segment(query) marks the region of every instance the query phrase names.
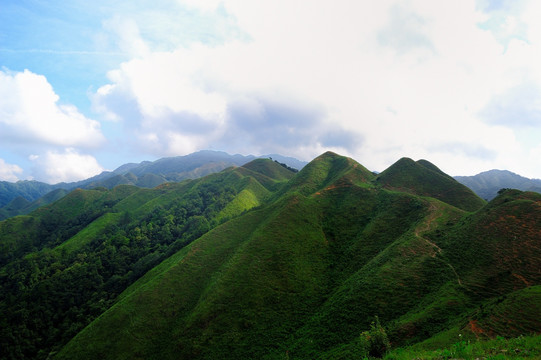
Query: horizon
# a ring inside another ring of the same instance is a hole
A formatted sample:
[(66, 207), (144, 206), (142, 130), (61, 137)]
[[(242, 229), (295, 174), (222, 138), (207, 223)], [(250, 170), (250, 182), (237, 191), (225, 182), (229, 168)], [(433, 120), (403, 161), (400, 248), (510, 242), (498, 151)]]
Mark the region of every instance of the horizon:
[(481, 0), (458, 3), (436, 3), (425, 0), (386, 0), (378, 3), (348, 0), (334, 2), (319, 0), (307, 7), (302, 1), (254, 2), (246, 3), (235, 0), (159, 0), (150, 5), (143, 1), (97, 2), (90, 4), (77, 0), (67, 3), (56, 0), (45, 3), (7, 0), (0, 7), (0, 181), (34, 180), (51, 183), (80, 181), (125, 164), (183, 155), (203, 150), (225, 151), (229, 154), (278, 154), (308, 161), (329, 150), (352, 158), (373, 171), (382, 171), (402, 157), (426, 159), (451, 176), (470, 176), (494, 169), (504, 169), (528, 178), (541, 179), (541, 26), (535, 16), (541, 12), (541, 3), (530, 0), (492, 2)]
[[(121, 167), (125, 165), (132, 164), (139, 165), (143, 163), (152, 163), (164, 159), (187, 156), (202, 152), (217, 152), (226, 154), (230, 156), (236, 156), (261, 158), (267, 158), (267, 156), (279, 156), (302, 162), (306, 165), (316, 158), (324, 153), (320, 154), (312, 159), (307, 161), (298, 159), (293, 157), (281, 154), (264, 154), (260, 155), (248, 154), (247, 155), (236, 153), (232, 154), (219, 150), (202, 149), (189, 154), (158, 158), (153, 160), (144, 160), (136, 162), (120, 164), (113, 169), (105, 169), (100, 173), (92, 175), (87, 178), (80, 179), (75, 181), (69, 181), (63, 183), (70, 183), (87, 180), (93, 177), (98, 176), (104, 173), (113, 173)], [(529, 178), (506, 169), (489, 169), (473, 175), (457, 175), (447, 174), (453, 177), (471, 177), (485, 173), (494, 171), (505, 172), (531, 180), (541, 180), (536, 178)], [(34, 179), (20, 179), (12, 183), (28, 181), (42, 182), (51, 185), (57, 185), (64, 182), (50, 183)], [(367, 168), (372, 173), (379, 174), (386, 170), (387, 168), (379, 170)], [(439, 168), (439, 166), (426, 159), (411, 159), (415, 161), (423, 160), (428, 161)], [(365, 165), (353, 158), (351, 158), (363, 166)], [(390, 166), (401, 159), (401, 158), (393, 162)], [(277, 159), (269, 158), (272, 160), (278, 161)], [(1, 181), (11, 182), (6, 180), (0, 180)], [(336, 155), (343, 156), (341, 154)], [(253, 161), (251, 160), (247, 162)]]

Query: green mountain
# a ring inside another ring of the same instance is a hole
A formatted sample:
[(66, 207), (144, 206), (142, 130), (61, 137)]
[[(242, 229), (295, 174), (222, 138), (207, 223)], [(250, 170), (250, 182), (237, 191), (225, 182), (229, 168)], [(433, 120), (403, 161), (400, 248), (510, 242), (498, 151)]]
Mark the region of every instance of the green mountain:
[(376, 314), (385, 328), (393, 347), (413, 346), (426, 351), (456, 344), (459, 334), (469, 340), (540, 333), (541, 239), (541, 194), (507, 190), (488, 204), (428, 162), (402, 159), (377, 177), (354, 160), (328, 152), (316, 158), (297, 173), (266, 158), (198, 179), (164, 184), (150, 190), (122, 184), (112, 189), (78, 190), (30, 214), (0, 221), (0, 314), (0, 358), (109, 359), (344, 359), (364, 357), (359, 335), (369, 329)]
[(41, 197), (36, 200), (31, 202), (20, 196), (12, 200), (9, 204), (4, 207), (0, 208), (0, 220), (19, 215), (24, 215), (29, 213), (42, 206), (52, 203), (66, 195), (68, 191), (60, 188), (60, 189), (53, 190)]
[(31, 202), (51, 191), (55, 189), (54, 186), (44, 183), (36, 181), (21, 181), (14, 183), (4, 181), (0, 181), (0, 209), (7, 205), (16, 198), (21, 197)]
[(433, 197), (464, 210), (471, 211), (478, 210), (486, 203), (465, 186), (461, 184), (432, 164), (425, 160), (420, 160), (416, 162), (408, 158), (402, 158), (380, 174), (377, 179), (378, 183), (388, 189), (409, 192), (418, 195)]
[(471, 189), (483, 199), (491, 200), (497, 196), (499, 190), (503, 188), (510, 188), (525, 191), (532, 191), (541, 193), (541, 179), (529, 179), (506, 170), (491, 170), (472, 176), (456, 176), (455, 179), (461, 183), (467, 186)]

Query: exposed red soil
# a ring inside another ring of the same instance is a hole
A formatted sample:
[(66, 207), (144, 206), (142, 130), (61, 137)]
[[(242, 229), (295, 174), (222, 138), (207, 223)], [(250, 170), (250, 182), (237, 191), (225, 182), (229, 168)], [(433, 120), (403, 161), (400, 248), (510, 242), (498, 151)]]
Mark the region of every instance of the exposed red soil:
[(470, 320), (468, 325), (472, 333), (479, 339), (479, 335), (484, 334), (485, 334), (485, 331), (477, 325), (477, 320)]

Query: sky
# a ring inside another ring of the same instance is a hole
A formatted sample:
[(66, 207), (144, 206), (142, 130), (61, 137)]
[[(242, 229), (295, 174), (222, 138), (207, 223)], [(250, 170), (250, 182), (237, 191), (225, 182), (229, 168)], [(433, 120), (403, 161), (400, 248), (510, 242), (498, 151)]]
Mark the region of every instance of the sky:
[(328, 150), (353, 158), (372, 171), (382, 171), (402, 157), (426, 159), (450, 175), (472, 175), (491, 169), (506, 169), (530, 178), (541, 178), (541, 4), (535, 0), (484, 0), (444, 1), (422, 0), (271, 0), (153, 0), (94, 0), (0, 0), (0, 181), (36, 180), (52, 183), (84, 179), (127, 163), (188, 154), (203, 149), (258, 155), (277, 153), (307, 161)]

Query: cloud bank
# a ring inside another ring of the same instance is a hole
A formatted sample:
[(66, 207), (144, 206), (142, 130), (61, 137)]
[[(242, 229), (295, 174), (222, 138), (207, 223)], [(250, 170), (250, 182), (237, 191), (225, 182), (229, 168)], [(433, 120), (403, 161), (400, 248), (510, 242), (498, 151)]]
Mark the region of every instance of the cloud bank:
[[(308, 160), (329, 149), (354, 157), (370, 169), (381, 171), (402, 156), (428, 159), (452, 175), (469, 175), (493, 168), (506, 168), (529, 177), (541, 177), (540, 153), (541, 149), (541, 24), (535, 15), (541, 13), (541, 3), (529, 0), (501, 1), (436, 2), (425, 0), (387, 0), (375, 2), (353, 0), (323, 1), (301, 1), (179, 0), (173, 3), (159, 0), (152, 8), (142, 2), (102, 3), (95, 47), (87, 50), (126, 54), (125, 61), (111, 67), (104, 82), (89, 87), (94, 121), (69, 104), (62, 104), (45, 77), (30, 72), (2, 72), (3, 91), (8, 98), (0, 107), (7, 115), (0, 120), (1, 141), (41, 144), (42, 150), (31, 152), (44, 161), (49, 154), (92, 156), (99, 160), (111, 153), (102, 146), (117, 138), (126, 151), (143, 159), (186, 154), (203, 148), (246, 154), (280, 153)], [(37, 99), (36, 108), (27, 105)], [(98, 161), (92, 169), (101, 169)]]
[[(196, 44), (171, 51), (151, 53), (126, 62), (108, 75), (110, 82), (94, 94), (94, 108), (109, 118), (122, 121), (132, 132), (137, 144), (156, 156), (173, 155), (216, 146), (227, 151), (250, 153), (281, 152), (308, 159), (329, 148), (353, 156), (371, 168), (381, 170), (401, 156), (424, 157), (447, 166), (446, 171), (468, 173), (492, 164), (513, 165), (512, 156), (528, 157), (528, 149), (522, 148), (512, 128), (520, 123), (536, 125), (538, 117), (538, 71), (537, 35), (528, 34), (528, 43), (512, 31), (524, 32), (522, 27), (508, 28), (506, 38), (502, 38), (502, 11), (481, 3), (436, 4), (428, 1), (339, 2), (315, 1), (308, 7), (303, 1), (245, 2), (225, 0), (218, 5), (214, 2), (205, 3), (203, 11), (218, 11), (220, 5), (232, 17), (241, 31), (249, 35), (249, 40), (232, 39), (219, 45)], [(524, 23), (529, 8), (525, 5), (509, 14), (515, 22)], [(515, 85), (519, 73), (537, 77), (531, 85)], [(502, 144), (506, 144), (506, 154), (502, 154)]]

